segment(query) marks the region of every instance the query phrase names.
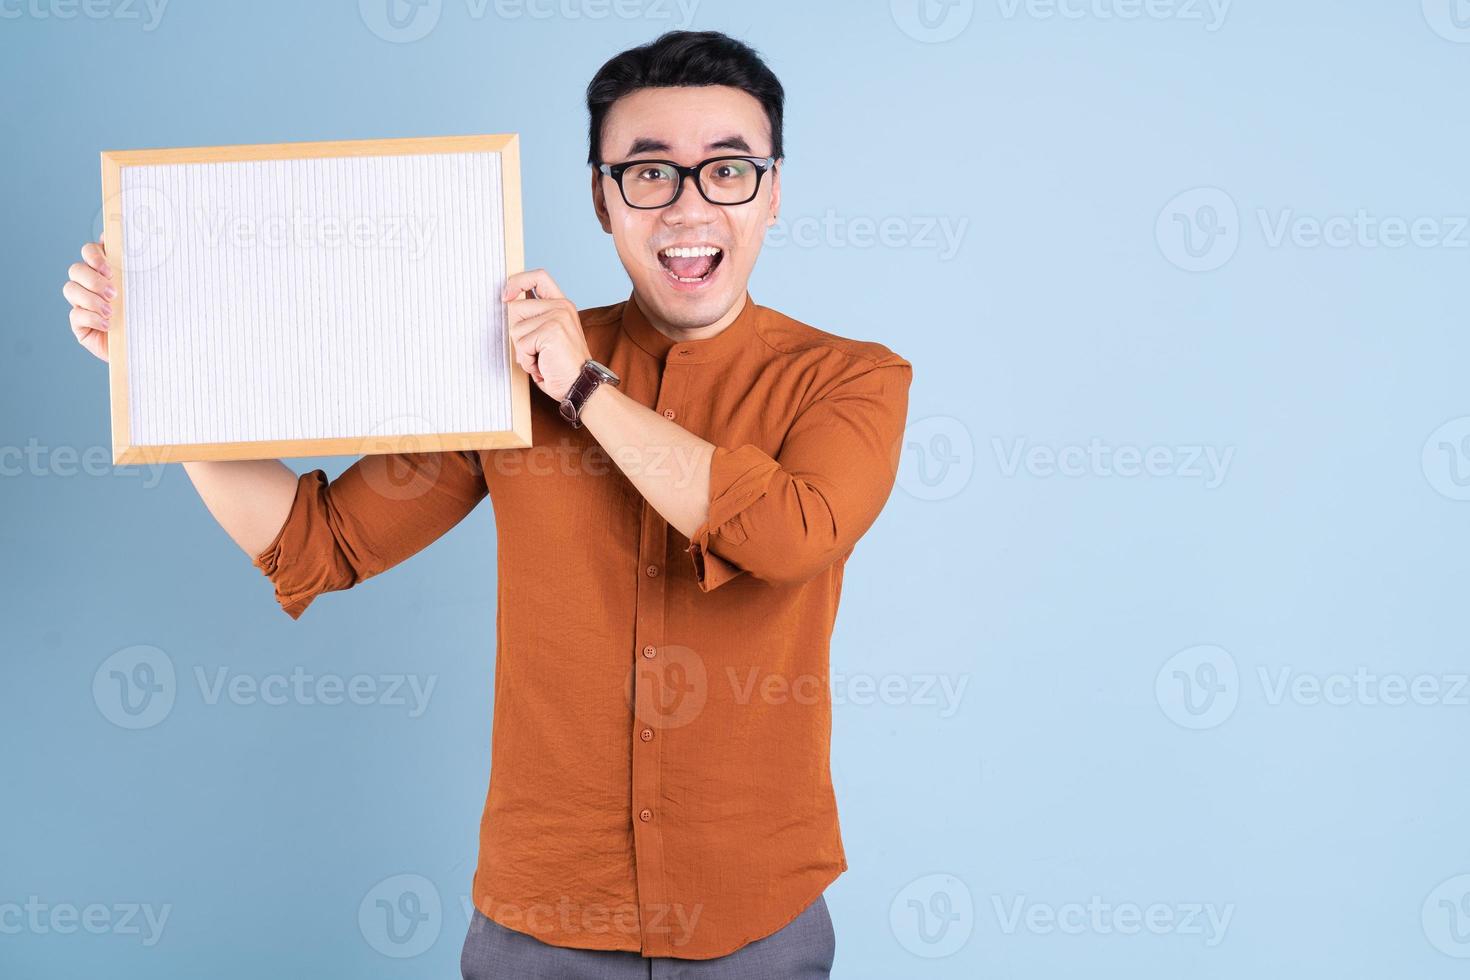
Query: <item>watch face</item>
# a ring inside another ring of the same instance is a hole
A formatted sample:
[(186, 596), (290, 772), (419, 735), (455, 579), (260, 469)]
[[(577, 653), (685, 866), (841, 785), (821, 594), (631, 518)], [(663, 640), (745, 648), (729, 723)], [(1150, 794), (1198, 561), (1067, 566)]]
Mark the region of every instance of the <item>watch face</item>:
[(616, 374), (609, 368), (594, 359), (588, 359), (587, 365), (593, 368), (603, 375), (605, 381), (609, 383), (617, 384), (620, 380)]

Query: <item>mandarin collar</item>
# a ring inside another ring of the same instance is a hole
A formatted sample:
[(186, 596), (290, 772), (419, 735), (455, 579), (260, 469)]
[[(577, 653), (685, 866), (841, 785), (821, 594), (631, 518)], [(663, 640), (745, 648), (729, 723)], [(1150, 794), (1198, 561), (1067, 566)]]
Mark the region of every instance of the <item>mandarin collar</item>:
[(717, 335), (705, 339), (676, 341), (664, 335), (652, 325), (637, 302), (636, 293), (632, 293), (624, 304), (621, 322), (623, 331), (635, 344), (660, 362), (675, 363), (681, 365), (705, 363), (723, 359), (749, 344), (754, 339), (757, 308), (747, 289), (744, 295), (744, 303), (738, 316)]

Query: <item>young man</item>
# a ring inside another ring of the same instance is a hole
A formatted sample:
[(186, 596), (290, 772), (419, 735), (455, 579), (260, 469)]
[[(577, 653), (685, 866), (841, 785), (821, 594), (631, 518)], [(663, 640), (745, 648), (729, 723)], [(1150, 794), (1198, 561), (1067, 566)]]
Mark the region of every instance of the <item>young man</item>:
[[(716, 32), (673, 32), (609, 60), (588, 87), (592, 205), (633, 283), (628, 301), (579, 312), (544, 269), (509, 276), (504, 292), (517, 359), (547, 398), (534, 398), (532, 449), (366, 456), (329, 484), (322, 469), (297, 476), (277, 461), (184, 464), (211, 512), (272, 582), (281, 607), (295, 619), (321, 593), (349, 588), (424, 549), (489, 495), (496, 515), (498, 557), (497, 652), (490, 782), (471, 897), (477, 910), (462, 951), (466, 978), (670, 977), (815, 978), (829, 976), (835, 938), (821, 893), (846, 867), (830, 777), (829, 643), (846, 559), (888, 498), (897, 470), (912, 365), (882, 345), (834, 336), (754, 304), (746, 287), (765, 232), (779, 213), (784, 90), (753, 49)], [(64, 287), (78, 340), (105, 358), (111, 270), (94, 242)]]

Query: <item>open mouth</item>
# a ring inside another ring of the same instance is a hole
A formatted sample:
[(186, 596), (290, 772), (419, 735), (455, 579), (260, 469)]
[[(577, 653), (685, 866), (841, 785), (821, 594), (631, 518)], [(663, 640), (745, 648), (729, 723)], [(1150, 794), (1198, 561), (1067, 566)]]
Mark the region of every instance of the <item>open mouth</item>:
[(723, 259), (723, 250), (715, 246), (701, 245), (697, 246), (673, 246), (662, 249), (657, 253), (659, 261), (670, 278), (680, 283), (690, 285), (702, 283), (711, 278)]

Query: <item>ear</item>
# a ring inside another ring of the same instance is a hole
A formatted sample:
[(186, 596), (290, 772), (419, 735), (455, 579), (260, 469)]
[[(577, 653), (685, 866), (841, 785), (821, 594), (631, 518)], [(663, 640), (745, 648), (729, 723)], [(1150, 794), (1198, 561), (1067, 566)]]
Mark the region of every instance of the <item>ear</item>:
[(772, 168), (770, 176), (771, 191), (770, 208), (767, 223), (768, 227), (773, 226), (778, 220), (781, 197), (780, 173), (783, 161), (779, 157)]
[(603, 175), (595, 168), (591, 169), (591, 188), (594, 211), (602, 228), (605, 233), (611, 234), (610, 218), (605, 197)]

